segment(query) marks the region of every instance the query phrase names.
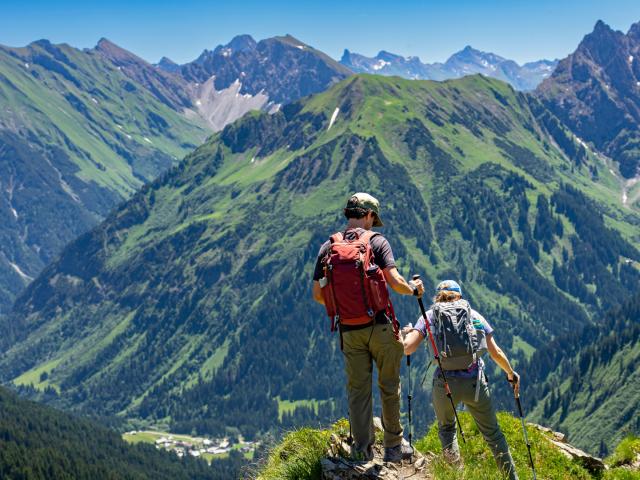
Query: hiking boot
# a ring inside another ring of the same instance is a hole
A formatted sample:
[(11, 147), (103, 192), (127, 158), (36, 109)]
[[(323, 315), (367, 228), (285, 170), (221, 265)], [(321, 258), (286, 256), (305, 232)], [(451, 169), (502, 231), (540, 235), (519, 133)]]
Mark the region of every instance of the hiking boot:
[(459, 452), (448, 449), (444, 449), (443, 452), (443, 457), (446, 462), (459, 470), (464, 467), (463, 461), (461, 457)]
[(369, 446), (366, 452), (360, 451), (361, 450), (352, 449), (352, 453), (351, 457), (353, 461), (360, 462), (371, 462), (374, 458), (374, 454), (372, 446)]
[(402, 443), (394, 447), (385, 447), (384, 452), (384, 456), (383, 461), (386, 462), (399, 463), (403, 460), (409, 460), (412, 458), (414, 450), (404, 439)]

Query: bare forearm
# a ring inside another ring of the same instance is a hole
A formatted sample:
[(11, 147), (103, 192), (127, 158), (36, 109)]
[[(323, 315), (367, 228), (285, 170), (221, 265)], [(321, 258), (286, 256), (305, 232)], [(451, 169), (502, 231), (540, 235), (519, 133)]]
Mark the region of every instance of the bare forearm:
[(397, 293), (405, 295), (413, 295), (413, 287), (402, 276), (398, 276), (395, 283), (391, 285), (393, 290)]
[(422, 335), (416, 330), (410, 330), (405, 336), (403, 340), (403, 344), (404, 350), (405, 355), (410, 355), (414, 353), (417, 349), (419, 345), (422, 340)]
[(397, 293), (405, 295), (414, 295), (414, 287), (418, 289), (418, 294), (421, 295), (424, 291), (423, 284), (419, 279), (409, 283), (398, 271), (396, 267), (389, 267), (383, 271), (386, 280), (389, 286)]
[(490, 354), (492, 358), (500, 367), (506, 374), (510, 375), (514, 372), (507, 357), (501, 349), (496, 345), (494, 349), (490, 349)]

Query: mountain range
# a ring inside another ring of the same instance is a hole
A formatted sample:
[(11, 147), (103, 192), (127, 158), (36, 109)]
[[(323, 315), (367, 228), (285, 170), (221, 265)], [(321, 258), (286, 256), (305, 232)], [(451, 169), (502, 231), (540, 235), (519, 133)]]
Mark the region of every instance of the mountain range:
[(97, 224), (117, 205), (145, 183), (154, 179), (202, 142), (206, 136), (253, 109), (276, 110), (280, 104), (326, 88), (349, 73), (343, 66), (288, 35), (251, 43), (253, 50), (236, 50), (243, 36), (211, 52), (205, 51), (195, 62), (183, 66), (184, 76), (156, 67), (105, 39), (101, 39), (94, 49), (81, 50), (65, 45), (54, 45), (43, 39), (24, 48), (0, 47), (0, 160), (0, 314), (7, 310), (15, 297), (42, 269), (58, 255), (65, 244)]
[[(87, 413), (169, 422), (178, 431), (217, 431), (233, 425), (249, 436), (287, 422), (336, 417), (343, 405), (343, 389), (337, 379), (341, 359), (336, 339), (329, 334), (320, 308), (310, 304), (309, 285), (314, 256), (321, 242), (343, 223), (339, 215), (347, 191), (375, 191), (381, 198), (388, 234), (403, 273), (422, 272), (429, 289), (442, 277), (460, 277), (473, 304), (495, 322), (501, 343), (521, 362), (551, 339), (571, 334), (614, 303), (610, 291), (640, 288), (640, 271), (624, 259), (640, 262), (637, 241), (638, 209), (622, 206), (618, 183), (596, 154), (579, 151), (577, 142), (535, 98), (516, 92), (503, 82), (476, 75), (445, 82), (416, 81), (357, 74), (325, 92), (288, 105), (275, 113), (251, 113), (217, 133), (176, 167), (142, 189), (98, 227), (71, 243), (20, 296), (2, 329), (7, 333), (0, 365), (1, 380), (56, 393), (55, 404)], [(400, 297), (395, 308), (405, 323), (416, 316), (414, 301)], [(278, 414), (284, 404), (295, 406), (288, 416)]]
[[(610, 55), (594, 54), (594, 44), (626, 49), (637, 27), (623, 35), (600, 24), (536, 91), (526, 94), (493, 77), (473, 75), (446, 81), (409, 80), (393, 76), (357, 74), (290, 36), (258, 41), (243, 35), (183, 66), (165, 58), (155, 67), (104, 39), (88, 51), (39, 41), (23, 49), (8, 49), (0, 64), (0, 98), (10, 114), (2, 117), (0, 153), (7, 158), (8, 174), (0, 176), (3, 215), (17, 223), (0, 223), (7, 272), (5, 306), (16, 300), (0, 323), (0, 380), (35, 398), (81, 413), (169, 425), (176, 431), (217, 433), (234, 427), (249, 437), (274, 429), (333, 419), (345, 415), (339, 346), (309, 294), (311, 271), (319, 245), (344, 223), (340, 213), (349, 192), (370, 191), (381, 199), (385, 229), (403, 274), (422, 273), (429, 290), (442, 278), (459, 277), (473, 305), (492, 320), (499, 342), (536, 382), (528, 398), (534, 415), (579, 432), (592, 445), (599, 437), (606, 449), (622, 432), (608, 429), (607, 438), (587, 416), (606, 413), (597, 399), (617, 391), (637, 352), (637, 336), (608, 337), (593, 330), (603, 317), (612, 330), (632, 323), (634, 303), (617, 310), (627, 297), (640, 289), (640, 211), (633, 167), (608, 143), (577, 131), (580, 126), (626, 115), (598, 101), (605, 97), (584, 93), (598, 82), (567, 77), (565, 67), (588, 57), (588, 74), (604, 75)], [(577, 373), (598, 382), (615, 366), (611, 387), (593, 390), (565, 381)], [(583, 102), (594, 117), (585, 118), (566, 101), (556, 101), (557, 84)], [(417, 317), (413, 299), (396, 297), (396, 310), (404, 324)], [(625, 409), (616, 409), (614, 426), (637, 428)], [(494, 389), (501, 407), (513, 402), (506, 384)], [(639, 93), (630, 89), (616, 107), (632, 109)], [(15, 251), (43, 255), (31, 268)], [(580, 404), (573, 413), (558, 399), (562, 392)], [(626, 390), (615, 402), (638, 402), (635, 390)], [(415, 392), (416, 402), (428, 404), (429, 385)], [(635, 78), (633, 69), (619, 69), (627, 84)], [(415, 420), (420, 429), (430, 420), (428, 413)], [(236, 105), (222, 113), (215, 113), (215, 105)], [(208, 133), (206, 142), (178, 160)], [(610, 349), (631, 349), (622, 359)], [(584, 344), (576, 341), (576, 332), (584, 332)], [(422, 351), (414, 364), (427, 361)]]
[(454, 54), (445, 63), (422, 63), (418, 57), (405, 57), (384, 51), (380, 51), (375, 57), (368, 57), (345, 50), (340, 62), (355, 72), (387, 75), (391, 76), (395, 75), (410, 79), (447, 80), (480, 73), (487, 76), (499, 79), (511, 84), (515, 89), (524, 91), (533, 90), (546, 78), (552, 73), (558, 61), (543, 60), (526, 63), (520, 67), (515, 61), (506, 59), (493, 53), (483, 52), (475, 49), (467, 45), (464, 49)]

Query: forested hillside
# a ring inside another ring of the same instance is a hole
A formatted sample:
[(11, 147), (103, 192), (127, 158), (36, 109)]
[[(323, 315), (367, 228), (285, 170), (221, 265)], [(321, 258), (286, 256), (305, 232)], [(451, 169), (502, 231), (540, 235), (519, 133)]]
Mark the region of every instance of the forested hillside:
[(151, 445), (127, 445), (118, 434), (95, 423), (19, 398), (4, 388), (0, 388), (0, 478), (6, 480), (29, 479), (38, 480), (72, 478), (76, 480), (87, 480), (112, 478), (127, 479), (157, 479), (222, 480), (238, 474), (239, 458), (234, 466), (230, 461), (221, 462), (215, 469), (203, 461), (190, 458), (180, 459), (175, 455), (157, 449)]
[[(380, 198), (385, 229), (403, 274), (422, 273), (429, 292), (440, 278), (459, 278), (473, 305), (493, 323), (499, 343), (519, 362), (557, 338), (572, 334), (616, 304), (616, 292), (640, 289), (638, 207), (621, 206), (619, 182), (599, 158), (583, 146), (538, 102), (503, 83), (478, 76), (440, 83), (361, 75), (344, 80), (326, 92), (289, 105), (273, 115), (252, 113), (218, 133), (177, 167), (145, 187), (95, 229), (79, 238), (22, 294), (2, 327), (6, 334), (0, 366), (1, 380), (47, 392), (55, 404), (85, 412), (167, 421), (175, 430), (216, 432), (232, 425), (248, 436), (279, 425), (333, 419), (344, 415), (342, 361), (336, 336), (330, 335), (323, 310), (310, 299), (311, 272), (319, 245), (344, 222), (340, 212), (352, 191), (369, 191)], [(394, 297), (402, 324), (415, 321), (417, 311), (414, 299)], [(428, 381), (415, 402), (427, 402)], [(430, 408), (416, 421), (425, 427)]]
[(534, 382), (530, 382), (530, 394), (539, 400), (538, 405), (531, 415), (532, 418), (567, 433), (574, 444), (603, 455), (609, 453), (616, 444), (628, 434), (640, 432), (640, 417), (638, 413), (638, 401), (640, 397), (640, 372), (637, 367), (640, 360), (640, 295), (636, 291), (634, 296), (623, 302), (624, 292), (611, 292), (615, 306), (604, 315), (598, 317), (578, 335), (571, 335), (553, 342), (547, 347), (534, 354), (526, 370)]

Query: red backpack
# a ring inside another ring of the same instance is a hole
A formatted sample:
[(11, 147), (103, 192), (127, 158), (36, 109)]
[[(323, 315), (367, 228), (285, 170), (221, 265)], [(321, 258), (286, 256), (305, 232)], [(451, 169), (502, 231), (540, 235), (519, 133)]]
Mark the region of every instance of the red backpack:
[(346, 239), (343, 233), (339, 232), (330, 237), (330, 245), (322, 261), (326, 281), (321, 282), (323, 297), (327, 313), (332, 320), (331, 331), (335, 331), (339, 323), (350, 326), (367, 324), (373, 321), (376, 313), (382, 310), (388, 311), (396, 324), (384, 276), (379, 266), (375, 264), (370, 242), (371, 238), (379, 233), (371, 231), (366, 231), (359, 235), (357, 231), (351, 231), (355, 237), (351, 240)]

